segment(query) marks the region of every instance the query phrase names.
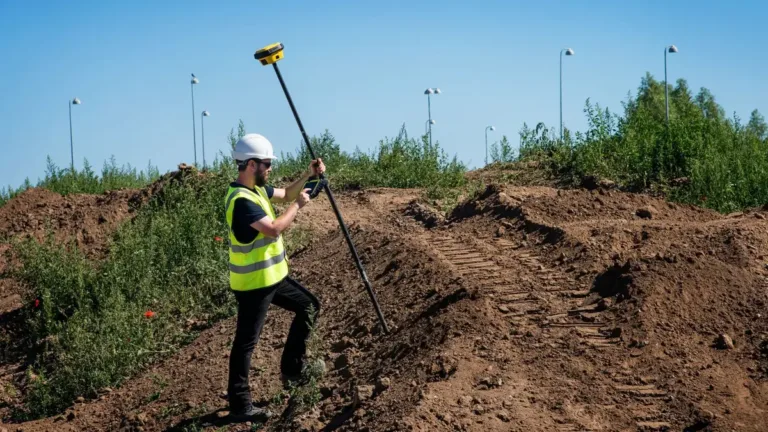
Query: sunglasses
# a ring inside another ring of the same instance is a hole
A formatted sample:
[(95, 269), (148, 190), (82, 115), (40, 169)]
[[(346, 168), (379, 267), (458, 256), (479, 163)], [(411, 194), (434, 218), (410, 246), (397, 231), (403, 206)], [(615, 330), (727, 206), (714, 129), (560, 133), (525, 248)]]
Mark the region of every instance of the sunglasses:
[(270, 168), (272, 164), (272, 161), (270, 160), (265, 160), (267, 161), (255, 159), (250, 159), (253, 160), (255, 163), (259, 164), (259, 163), (263, 165), (267, 168)]

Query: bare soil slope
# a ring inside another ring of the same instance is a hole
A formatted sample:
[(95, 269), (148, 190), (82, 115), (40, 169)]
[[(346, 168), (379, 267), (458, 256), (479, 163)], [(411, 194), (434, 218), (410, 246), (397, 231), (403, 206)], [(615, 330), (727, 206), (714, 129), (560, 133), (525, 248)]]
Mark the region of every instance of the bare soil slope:
[[(546, 187), (493, 186), (462, 205), (445, 221), (418, 202), (418, 191), (374, 190), (342, 194), (338, 199), (392, 332), (383, 335), (325, 198), (311, 204), (298, 220), (316, 228), (312, 245), (290, 257), (295, 277), (319, 295), (322, 305), (319, 330), (329, 371), (319, 386), (324, 397), (315, 409), (296, 419), (274, 418), (264, 427), (275, 430), (618, 431), (653, 430), (768, 431), (768, 298), (766, 260), (768, 253), (768, 213), (757, 211), (725, 216), (697, 208), (670, 204), (658, 199), (606, 189), (564, 191)], [(261, 425), (228, 425), (225, 415), (226, 370), (234, 323), (230, 318), (207, 330), (194, 343), (117, 389), (108, 389), (96, 400), (82, 401), (58, 417), (9, 426), (13, 430), (249, 430)], [(278, 362), (290, 317), (276, 308), (271, 312), (253, 361), (252, 386), (255, 398), (280, 413), (288, 404), (279, 398)]]

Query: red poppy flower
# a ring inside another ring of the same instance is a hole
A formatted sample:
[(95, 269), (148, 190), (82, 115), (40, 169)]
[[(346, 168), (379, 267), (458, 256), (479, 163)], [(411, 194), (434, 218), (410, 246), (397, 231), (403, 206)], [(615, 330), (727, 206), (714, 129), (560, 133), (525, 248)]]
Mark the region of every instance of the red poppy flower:
[(40, 304), (40, 300), (39, 299), (35, 299), (34, 302), (34, 306), (35, 308), (39, 308)]
[(215, 241), (220, 242), (224, 239), (220, 238), (222, 237), (216, 236), (214, 238)]
[(153, 311), (149, 310), (147, 310), (144, 315), (148, 319), (153, 317), (156, 314)]

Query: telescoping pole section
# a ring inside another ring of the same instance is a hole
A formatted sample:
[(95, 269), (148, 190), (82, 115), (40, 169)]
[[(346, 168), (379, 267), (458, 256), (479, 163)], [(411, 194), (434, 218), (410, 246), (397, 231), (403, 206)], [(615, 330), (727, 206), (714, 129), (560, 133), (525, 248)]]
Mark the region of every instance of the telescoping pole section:
[[(264, 65), (272, 64), (281, 86), (284, 92), (301, 133), (313, 160), (317, 158), (311, 145), (310, 140), (304, 128), (286, 85), (276, 62), (283, 58), (283, 45), (279, 43), (269, 46), (257, 51), (253, 56)], [(333, 210), (338, 220), (339, 224), (364, 284), (374, 306), (375, 311), (386, 335), (389, 333), (389, 329), (378, 302), (355, 247), (352, 241), (342, 216), (338, 208), (334, 197), (328, 184), (324, 182), (323, 186), (331, 204)]]

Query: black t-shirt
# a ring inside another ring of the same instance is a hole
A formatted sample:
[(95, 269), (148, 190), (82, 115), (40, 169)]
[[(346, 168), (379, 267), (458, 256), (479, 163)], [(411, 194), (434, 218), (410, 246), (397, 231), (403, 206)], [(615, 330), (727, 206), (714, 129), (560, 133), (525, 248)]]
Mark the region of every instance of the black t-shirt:
[[(253, 241), (260, 232), (249, 225), (261, 219), (267, 215), (266, 211), (253, 202), (247, 199), (236, 199), (234, 203), (233, 213), (232, 230), (235, 237), (240, 243), (249, 243)], [(266, 185), (264, 188), (267, 194), (268, 198), (272, 198), (274, 191), (274, 187)], [(242, 187), (247, 189), (247, 187), (236, 182), (232, 182), (230, 187)]]

